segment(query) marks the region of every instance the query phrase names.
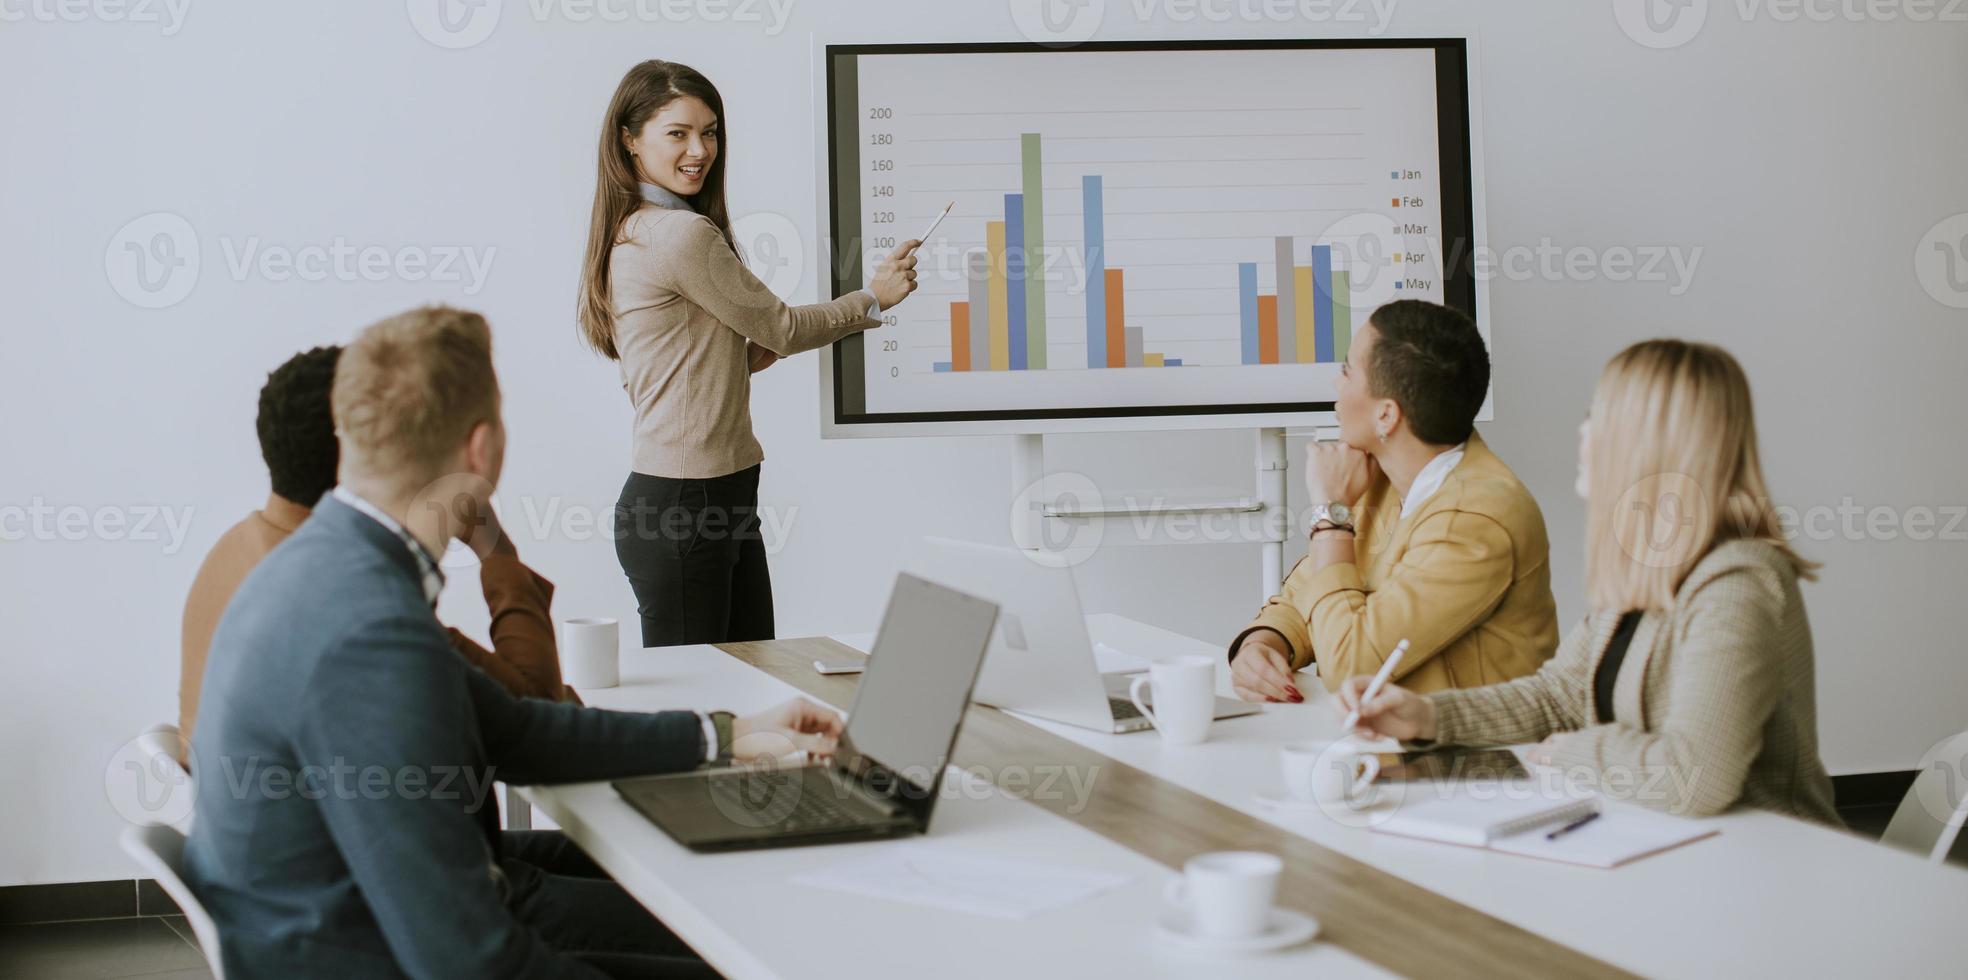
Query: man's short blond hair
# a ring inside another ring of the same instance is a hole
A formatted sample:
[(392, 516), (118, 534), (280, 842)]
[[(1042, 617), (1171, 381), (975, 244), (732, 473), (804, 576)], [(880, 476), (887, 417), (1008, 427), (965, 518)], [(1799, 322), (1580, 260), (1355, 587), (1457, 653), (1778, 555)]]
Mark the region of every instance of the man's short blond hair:
[(499, 418), (500, 395), (491, 357), (491, 341), (488, 322), (477, 313), (441, 306), (431, 306), (402, 313), (369, 326), (346, 348), (336, 368), (332, 391), (332, 408), (344, 463), (363, 475), (395, 481), (425, 480), (439, 476), (476, 425)]

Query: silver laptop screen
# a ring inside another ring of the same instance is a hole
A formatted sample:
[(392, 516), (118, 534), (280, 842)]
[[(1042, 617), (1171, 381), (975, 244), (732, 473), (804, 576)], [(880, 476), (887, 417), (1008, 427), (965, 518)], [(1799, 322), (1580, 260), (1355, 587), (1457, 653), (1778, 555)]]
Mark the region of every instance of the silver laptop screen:
[(843, 752), (865, 756), (922, 789), (933, 789), (938, 783), (966, 707), (997, 615), (996, 605), (904, 573), (898, 579), (853, 703)]

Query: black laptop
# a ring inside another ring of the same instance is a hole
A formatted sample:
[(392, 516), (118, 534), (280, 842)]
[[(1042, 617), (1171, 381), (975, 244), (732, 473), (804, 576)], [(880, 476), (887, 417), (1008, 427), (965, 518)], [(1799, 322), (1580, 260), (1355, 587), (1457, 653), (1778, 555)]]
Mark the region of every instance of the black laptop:
[(907, 574), (898, 576), (834, 758), (802, 766), (751, 766), (621, 780), (612, 783), (623, 799), (678, 842), (695, 851), (720, 851), (858, 841), (925, 834), (947, 761), (961, 725), (999, 610), (995, 604)]

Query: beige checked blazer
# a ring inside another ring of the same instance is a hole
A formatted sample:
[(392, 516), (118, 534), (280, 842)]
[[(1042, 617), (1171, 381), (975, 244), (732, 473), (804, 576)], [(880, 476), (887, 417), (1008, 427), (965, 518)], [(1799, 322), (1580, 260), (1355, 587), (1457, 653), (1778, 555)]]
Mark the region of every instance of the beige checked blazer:
[(1644, 613), (1614, 682), (1614, 722), (1597, 719), (1593, 689), (1595, 672), (1620, 618), (1620, 612), (1593, 613), (1571, 631), (1552, 659), (1530, 676), (1486, 687), (1430, 693), (1437, 709), (1437, 744), (1507, 745), (1541, 740), (1554, 733), (1569, 733), (1553, 742), (1553, 761), (1567, 775), (1607, 795), (1683, 815), (1714, 815), (1738, 803), (1838, 826), (1830, 779), (1818, 755), (1813, 647), (1795, 566), (1784, 552), (1763, 541), (1735, 540), (1718, 545), (1695, 566), (1678, 590), (1671, 609)]

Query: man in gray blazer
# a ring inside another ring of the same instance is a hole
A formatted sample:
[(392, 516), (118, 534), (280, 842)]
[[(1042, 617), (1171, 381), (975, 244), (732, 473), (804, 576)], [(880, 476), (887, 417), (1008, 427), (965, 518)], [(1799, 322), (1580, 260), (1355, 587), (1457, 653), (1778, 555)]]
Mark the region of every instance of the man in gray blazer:
[(503, 462), (504, 434), (486, 324), (477, 314), (429, 307), (378, 322), (346, 350), (337, 369), (332, 402), (342, 446), (341, 485), (245, 579), (216, 629), (205, 677), (206, 706), (191, 747), (198, 775), (195, 825), (187, 849), (187, 881), (218, 923), (227, 971), (238, 976), (470, 976), (716, 975), (611, 882), (544, 875), (510, 879), (480, 821), (495, 778), (520, 783), (585, 781), (687, 769), (708, 761), (831, 747), (841, 725), (832, 711), (798, 700), (749, 718), (687, 712), (632, 714), (516, 697), (454, 654), (432, 610), (444, 578), (436, 557), (460, 531), (460, 513), (484, 511)]

